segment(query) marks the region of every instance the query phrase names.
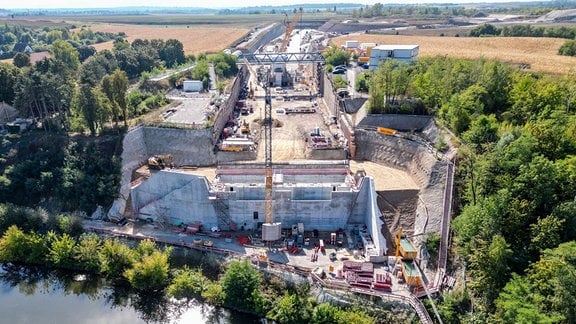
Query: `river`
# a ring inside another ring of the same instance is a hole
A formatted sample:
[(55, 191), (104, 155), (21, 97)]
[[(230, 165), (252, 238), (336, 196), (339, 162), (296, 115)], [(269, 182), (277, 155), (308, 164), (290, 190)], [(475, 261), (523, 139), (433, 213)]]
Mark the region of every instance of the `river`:
[(168, 299), (162, 294), (152, 294), (144, 295), (136, 293), (126, 285), (112, 285), (102, 277), (77, 274), (67, 272), (51, 271), (30, 267), (19, 267), (11, 265), (3, 265), (0, 269), (0, 323), (47, 323), (67, 324), (72, 323), (106, 324), (125, 323), (219, 323), (223, 324), (260, 323), (257, 319), (248, 315), (210, 306), (193, 300), (188, 301)]

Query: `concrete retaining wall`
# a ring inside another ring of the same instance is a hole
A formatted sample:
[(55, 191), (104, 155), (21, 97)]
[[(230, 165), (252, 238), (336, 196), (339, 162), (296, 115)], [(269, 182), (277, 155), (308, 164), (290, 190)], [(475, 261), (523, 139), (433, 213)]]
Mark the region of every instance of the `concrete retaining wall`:
[(260, 47), (269, 43), (274, 39), (284, 34), (287, 28), (282, 24), (277, 24), (270, 28), (269, 31), (261, 35), (256, 39), (249, 44), (247, 50), (251, 53), (257, 53)]
[(129, 132), (124, 136), (123, 143), (123, 150), (121, 156), (122, 161), (121, 174), (121, 179), (119, 197), (114, 201), (112, 206), (108, 212), (108, 217), (112, 219), (120, 219), (124, 214), (127, 200), (130, 194), (130, 184), (132, 175), (132, 171), (142, 165), (148, 158), (148, 153), (144, 137), (144, 127), (138, 127)]
[(343, 160), (347, 158), (347, 152), (342, 149), (332, 149), (318, 150), (314, 150), (308, 149), (306, 152), (306, 158), (310, 160)]
[(216, 145), (225, 126), (230, 119), (233, 118), (233, 111), (240, 92), (243, 86), (245, 86), (247, 82), (247, 78), (249, 77), (249, 72), (246, 66), (242, 65), (234, 81), (231, 91), (230, 95), (224, 104), (222, 104), (218, 113), (214, 121), (212, 129), (212, 141), (213, 145)]
[(232, 152), (217, 151), (216, 156), (217, 163), (225, 163), (239, 161), (252, 161), (257, 159), (257, 152), (255, 151)]
[(174, 157), (174, 165), (208, 166), (214, 165), (216, 161), (216, 157), (213, 151), (213, 146), (211, 138), (212, 129), (194, 130), (147, 127), (143, 130), (148, 156), (159, 154), (172, 154)]
[(434, 123), (431, 116), (412, 115), (385, 114), (383, 115), (378, 114), (376, 115), (368, 115), (359, 122), (358, 127), (384, 127), (398, 130), (399, 131), (415, 131), (420, 132)]
[[(406, 217), (414, 217), (414, 233), (419, 234), (433, 231), (439, 233), (441, 229), (444, 190), (447, 168), (447, 163), (440, 153), (436, 152), (431, 145), (425, 145), (419, 142), (397, 136), (389, 136), (377, 133), (373, 130), (359, 129), (357, 128), (354, 133), (354, 137), (356, 144), (356, 157), (404, 170), (409, 173), (421, 188), (415, 215), (406, 215)], [(392, 115), (372, 115), (363, 119), (359, 124), (364, 127), (371, 128), (379, 126), (402, 130), (415, 130), (432, 142), (436, 140), (441, 132), (430, 117), (426, 116)], [(415, 240), (417, 246), (426, 236), (422, 236)]]
[(388, 166), (408, 171), (419, 148), (419, 144), (409, 140), (404, 139), (400, 137), (383, 135), (371, 130), (356, 129), (355, 133), (356, 149), (356, 158), (358, 159), (371, 161), (384, 164)]

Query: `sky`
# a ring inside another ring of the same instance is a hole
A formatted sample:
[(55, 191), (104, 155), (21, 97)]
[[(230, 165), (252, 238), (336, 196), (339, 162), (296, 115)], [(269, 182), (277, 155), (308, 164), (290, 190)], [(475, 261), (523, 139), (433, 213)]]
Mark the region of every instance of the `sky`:
[(0, 0), (0, 9), (34, 9), (57, 8), (107, 8), (131, 6), (192, 7), (217, 8), (228, 8), (269, 5), (282, 5), (306, 3), (313, 4), (336, 3), (359, 3), (367, 5), (373, 5), (374, 3), (391, 4), (400, 4), (449, 3), (468, 3), (491, 2), (489, 3), (520, 1), (518, 0), (415, 0), (327, 0), (250, 0), (246, 1), (230, 0), (211, 0), (207, 1), (181, 0), (165, 0), (161, 1), (155, 0), (72, 0)]

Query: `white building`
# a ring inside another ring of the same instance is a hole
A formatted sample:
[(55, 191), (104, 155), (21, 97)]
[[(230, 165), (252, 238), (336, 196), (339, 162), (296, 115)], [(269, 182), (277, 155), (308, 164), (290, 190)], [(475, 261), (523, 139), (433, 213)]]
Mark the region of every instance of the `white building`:
[(370, 54), (369, 66), (371, 70), (377, 69), (380, 63), (385, 61), (389, 59), (394, 59), (403, 62), (410, 63), (416, 60), (418, 56), (419, 52), (419, 45), (380, 45), (372, 48)]

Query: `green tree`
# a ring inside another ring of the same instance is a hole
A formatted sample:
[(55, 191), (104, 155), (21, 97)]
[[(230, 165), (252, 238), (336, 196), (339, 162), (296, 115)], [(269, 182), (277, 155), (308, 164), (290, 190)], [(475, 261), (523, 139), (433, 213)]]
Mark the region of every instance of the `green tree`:
[(12, 225), (6, 231), (0, 240), (0, 262), (19, 262), (31, 264), (43, 264), (46, 256), (48, 253), (48, 249), (42, 237), (35, 233), (26, 234), (16, 226)]
[(173, 39), (168, 39), (162, 48), (159, 49), (159, 58), (164, 61), (166, 66), (170, 68), (180, 64), (183, 64), (186, 60), (184, 52), (183, 45), (179, 40)]
[(370, 316), (363, 311), (355, 307), (347, 310), (341, 310), (338, 314), (338, 318), (337, 323), (342, 324), (348, 323), (367, 324), (374, 324), (376, 323), (375, 319)]
[(116, 68), (112, 75), (105, 76), (102, 78), (101, 87), (103, 92), (111, 104), (111, 111), (113, 119), (117, 124), (118, 120), (121, 111), (125, 127), (127, 127), (128, 111), (128, 104), (126, 99), (126, 95), (129, 85), (129, 81), (126, 73)]
[(208, 56), (208, 61), (212, 63), (214, 67), (216, 74), (221, 77), (230, 77), (236, 75), (238, 72), (237, 61), (237, 57), (234, 55), (223, 53), (219, 53)]
[(474, 149), (477, 154), (481, 154), (486, 152), (486, 145), (492, 143), (498, 142), (498, 129), (499, 125), (495, 115), (491, 115), (487, 116), (483, 114), (472, 121), (468, 130), (462, 134), (462, 138)]
[(571, 323), (576, 321), (576, 297), (573, 293), (576, 288), (576, 242), (573, 241), (560, 244), (557, 248), (544, 251), (539, 261), (533, 264), (528, 271), (528, 279), (532, 283), (535, 290), (541, 295), (547, 297), (540, 301), (542, 305), (540, 307), (550, 316), (557, 314), (563, 315), (565, 323)]
[(30, 66), (31, 62), (30, 60), (30, 56), (27, 54), (25, 53), (19, 52), (17, 53), (16, 53), (13, 59), (13, 63), (15, 67), (21, 68), (25, 67)]
[(221, 280), (222, 288), (225, 295), (224, 305), (235, 309), (254, 313), (258, 309), (259, 299), (261, 296), (261, 277), (257, 270), (255, 270), (247, 260), (237, 261), (235, 260), (230, 262)]
[(498, 295), (499, 291), (504, 287), (510, 275), (509, 270), (509, 263), (512, 252), (509, 245), (501, 235), (495, 235), (490, 242), (481, 241), (477, 241), (470, 256), (469, 266), (470, 270), (470, 274), (474, 279), (470, 286), (475, 295), (479, 297), (481, 309), (483, 308), (489, 312), (493, 311), (493, 304)]
[(79, 113), (83, 120), (85, 124), (88, 128), (92, 136), (96, 135), (98, 124), (101, 107), (100, 102), (95, 91), (88, 85), (82, 85), (77, 91), (74, 97), (73, 102), (73, 106), (75, 110)]
[(410, 77), (407, 64), (391, 59), (383, 62), (371, 77), (370, 96), (369, 102), (371, 111), (375, 112), (390, 113), (398, 113), (399, 104), (397, 102), (405, 96), (408, 90), (410, 83)]
[(184, 268), (175, 270), (172, 282), (167, 290), (167, 294), (177, 299), (189, 298), (201, 296), (206, 288), (208, 283), (206, 278), (202, 274), (201, 269), (193, 270), (184, 265)]
[(83, 270), (88, 271), (94, 273), (98, 273), (101, 271), (101, 267), (99, 255), (99, 252), (103, 245), (102, 241), (98, 235), (94, 234), (88, 234), (86, 233), (81, 235), (75, 247), (74, 252), (74, 258), (78, 263), (78, 267)]
[(216, 307), (224, 305), (224, 302), (226, 298), (222, 285), (217, 282), (209, 282), (206, 286), (201, 295), (206, 301), (212, 305), (216, 306)]
[(355, 90), (359, 92), (368, 92), (370, 87), (369, 86), (369, 78), (367, 74), (368, 73), (362, 73), (356, 78), (355, 83)]
[(569, 202), (564, 202), (556, 206), (550, 215), (563, 222), (564, 226), (562, 228), (561, 241), (564, 242), (572, 241), (576, 239), (576, 231), (572, 230), (576, 227), (576, 201), (567, 201)]
[(315, 324), (328, 324), (337, 323), (338, 315), (340, 311), (339, 308), (328, 303), (323, 303), (316, 306), (313, 311), (310, 323)]
[(275, 300), (271, 310), (268, 312), (267, 317), (279, 323), (294, 324), (309, 322), (312, 309), (310, 304), (304, 299), (303, 299), (296, 294), (285, 293), (283, 296)]
[(503, 289), (495, 303), (496, 307), (495, 317), (505, 323), (558, 323), (562, 321), (563, 317), (557, 314), (550, 316), (540, 308), (545, 297), (537, 293), (530, 283), (526, 278), (513, 274), (512, 279)]
[(67, 234), (57, 235), (53, 232), (50, 232), (47, 236), (50, 242), (49, 254), (48, 258), (52, 264), (59, 268), (71, 269), (75, 268), (76, 264), (74, 260), (74, 254), (76, 242), (72, 237)]
[(335, 46), (331, 46), (326, 49), (322, 54), (326, 60), (326, 64), (331, 66), (346, 65), (347, 65), (350, 59), (350, 53), (339, 48)]
[(334, 87), (337, 89), (344, 88), (348, 87), (347, 86), (347, 82), (342, 76), (338, 75), (333, 78)]
[(169, 283), (169, 265), (168, 260), (171, 252), (171, 248), (167, 248), (162, 252), (155, 248), (154, 244), (152, 244), (153, 248), (151, 248), (151, 241), (142, 241), (137, 249), (139, 256), (137, 260), (133, 263), (131, 268), (126, 269), (123, 274), (133, 287), (139, 290), (146, 291), (156, 291), (164, 289)]
[(21, 70), (11, 64), (5, 63), (0, 62), (0, 102), (4, 102), (11, 105), (13, 104), (15, 96), (15, 92), (14, 88), (17, 81), (21, 72)]
[(576, 56), (576, 40), (569, 40), (562, 44), (558, 50), (558, 54), (560, 55), (567, 56)]
[(126, 270), (131, 267), (135, 261), (135, 256), (133, 251), (127, 246), (119, 242), (117, 238), (113, 240), (105, 240), (103, 245), (98, 254), (100, 260), (102, 272), (111, 278), (120, 278)]
[(67, 68), (73, 71), (76, 71), (80, 65), (79, 54), (77, 50), (73, 46), (67, 42), (62, 40), (57, 40), (52, 43), (51, 50), (51, 54), (55, 60), (62, 62)]
[(481, 25), (474, 28), (470, 29), (469, 34), (469, 36), (473, 37), (488, 36), (496, 36), (500, 35), (501, 31), (500, 29), (491, 24), (486, 23)]

